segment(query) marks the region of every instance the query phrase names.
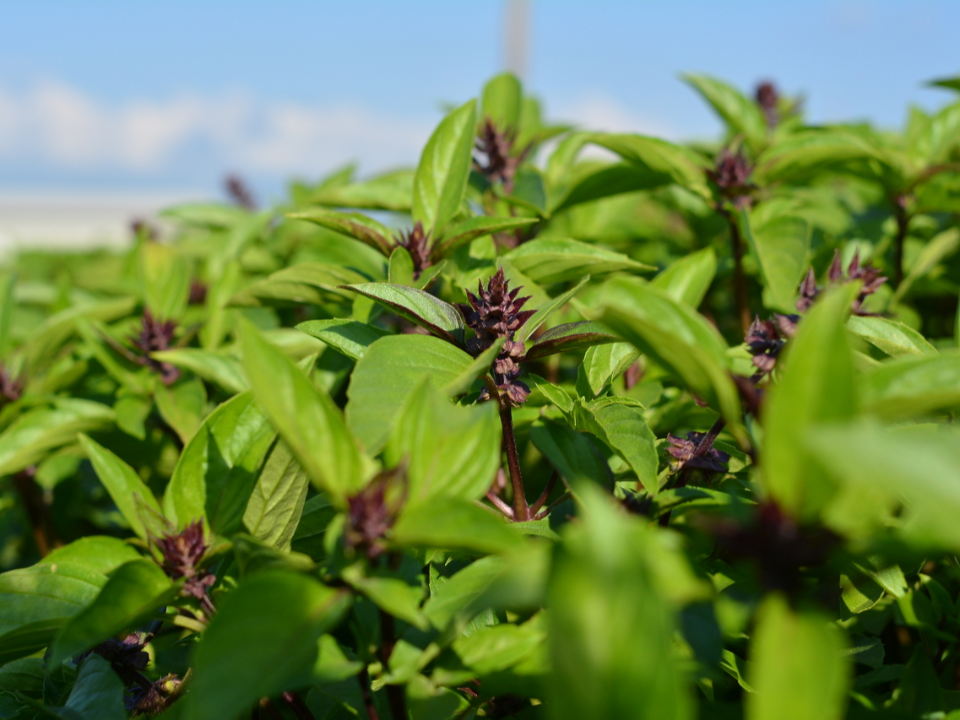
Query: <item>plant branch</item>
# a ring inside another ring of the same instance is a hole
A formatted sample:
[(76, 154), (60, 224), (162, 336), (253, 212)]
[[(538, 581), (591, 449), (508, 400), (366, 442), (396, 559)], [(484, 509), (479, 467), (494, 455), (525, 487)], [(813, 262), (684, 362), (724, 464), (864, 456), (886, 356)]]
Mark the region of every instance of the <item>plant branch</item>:
[[(384, 673), (389, 672), (389, 661), (396, 643), (396, 630), (393, 616), (381, 609), (380, 616), (381, 641), (379, 651), (379, 657)], [(386, 684), (385, 689), (393, 720), (407, 720), (408, 716), (406, 709), (404, 689), (400, 685)]]
[(361, 691), (361, 695), (368, 720), (379, 720), (379, 716), (376, 709), (370, 689), (370, 682), (367, 669), (364, 667), (357, 676)]
[(566, 491), (545, 509), (539, 513), (533, 518), (536, 520), (540, 520), (548, 516), (552, 510), (565, 501), (570, 497), (570, 492)]
[(49, 507), (44, 499), (42, 490), (34, 479), (34, 473), (32, 468), (28, 468), (13, 475), (12, 479), (15, 487), (20, 495), (29, 519), (36, 544), (41, 557), (45, 557), (53, 547), (57, 547), (62, 544), (58, 538), (50, 516)]
[(286, 691), (281, 694), (283, 699), (291, 709), (299, 720), (317, 720), (304, 702), (296, 692), (292, 691)]
[(731, 248), (734, 264), (734, 294), (737, 312), (740, 319), (742, 331), (746, 334), (751, 324), (751, 315), (747, 293), (747, 283), (743, 268), (742, 258), (743, 254), (743, 241), (736, 218), (729, 210), (723, 209), (721, 211), (728, 221), (731, 239)]
[(907, 214), (903, 195), (893, 199), (894, 213), (894, 217), (896, 221), (897, 230), (894, 242), (894, 284), (898, 289), (901, 284), (903, 279), (903, 259), (905, 242), (908, 232), (911, 217)]
[(502, 513), (509, 518), (513, 520), (514, 516), (513, 509), (498, 496), (491, 491), (487, 491), (486, 498)]
[(558, 472), (554, 470), (541, 494), (530, 509), (531, 514), (536, 514), (548, 499), (555, 486), (559, 476)]
[(531, 520), (530, 512), (526, 499), (512, 419), (512, 410), (508, 400), (501, 396), (497, 387), (493, 380), (487, 376), (484, 380), (490, 396), (498, 405), (502, 429), (504, 449), (507, 455), (508, 465), (513, 492), (513, 520), (519, 522)]

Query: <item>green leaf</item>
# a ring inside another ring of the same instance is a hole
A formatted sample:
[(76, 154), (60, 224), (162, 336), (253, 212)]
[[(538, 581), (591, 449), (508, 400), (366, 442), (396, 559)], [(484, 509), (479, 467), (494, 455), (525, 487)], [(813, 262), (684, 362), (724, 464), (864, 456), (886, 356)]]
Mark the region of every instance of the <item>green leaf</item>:
[(590, 244), (571, 239), (543, 238), (524, 243), (505, 255), (504, 259), (535, 282), (545, 285), (570, 280), (579, 280), (588, 274), (594, 277), (613, 272), (626, 270), (634, 272), (647, 271), (655, 268), (635, 261), (627, 256)]
[(710, 191), (706, 184), (706, 162), (688, 149), (660, 139), (641, 135), (619, 134), (593, 134), (590, 141), (617, 154), (629, 163), (660, 176), (662, 184), (676, 183), (706, 198), (710, 198)]
[(348, 286), (348, 289), (372, 299), (404, 318), (426, 329), (435, 336), (462, 347), (464, 342), (464, 320), (457, 308), (419, 289), (390, 283), (363, 283)]
[(553, 665), (546, 704), (553, 720), (579, 720), (583, 718), (656, 718), (660, 720), (683, 720), (693, 717), (693, 705), (672, 648), (675, 622), (664, 599), (659, 594), (647, 558), (658, 551), (646, 527), (618, 510), (598, 489), (585, 487), (586, 519), (566, 525), (563, 542), (554, 562), (547, 597), (550, 656)]
[(231, 393), (241, 393), (249, 388), (249, 383), (239, 360), (232, 356), (223, 353), (194, 348), (182, 348), (151, 353), (152, 358), (192, 372), (199, 377), (217, 385)]
[(144, 559), (129, 562), (116, 569), (91, 604), (70, 619), (57, 636), (53, 646), (49, 666), (54, 668), (70, 657), (90, 649), (101, 642), (136, 627), (152, 617), (160, 608), (175, 598), (180, 588), (173, 585), (162, 570), (152, 561)]
[(313, 208), (309, 210), (287, 214), (288, 218), (309, 221), (354, 238), (379, 251), (385, 256), (389, 256), (395, 246), (391, 232), (387, 227), (367, 216), (359, 213), (346, 213), (320, 208)]
[(46, 647), (53, 639), (57, 631), (73, 616), (93, 601), (107, 580), (105, 575), (76, 562), (60, 561), (40, 564), (0, 574), (0, 664), (31, 655)]
[(448, 115), (439, 125), (429, 139), (423, 151), (414, 177), (413, 190), (413, 219), (423, 223), (425, 232), (435, 235), (440, 234), (448, 221), (457, 214), (463, 201), (471, 166), (476, 124), (476, 102), (471, 100)]
[(482, 113), (483, 119), (491, 119), (498, 130), (503, 131), (516, 130), (519, 122), (523, 97), (520, 80), (511, 73), (507, 72), (498, 75), (488, 81), (484, 87), (482, 95)]
[(341, 186), (320, 188), (311, 199), (312, 204), (331, 206), (387, 210), (399, 212), (410, 212), (413, 189), (414, 173), (408, 169), (386, 173), (365, 181)]
[(65, 563), (79, 566), (103, 575), (107, 575), (120, 566), (130, 561), (141, 558), (140, 553), (135, 550), (133, 546), (117, 538), (105, 536), (87, 536), (51, 551), (41, 562), (45, 564), (56, 564)]
[(921, 334), (903, 323), (880, 317), (852, 315), (847, 322), (847, 328), (855, 334), (891, 357), (926, 355), (937, 355), (937, 350)]
[(35, 331), (23, 348), (26, 356), (25, 365), (29, 373), (33, 374), (50, 362), (56, 356), (59, 349), (75, 332), (78, 319), (83, 318), (108, 322), (127, 315), (136, 307), (137, 302), (135, 298), (130, 297), (98, 303), (80, 305), (63, 310), (47, 318)]
[(531, 373), (524, 375), (525, 380), (543, 394), (547, 399), (550, 402), (558, 408), (566, 415), (572, 413), (574, 406), (574, 401), (565, 389), (547, 381), (541, 377)]
[(409, 396), (396, 419), (390, 439), (385, 451), (385, 461), (390, 468), (407, 459), (407, 502), (413, 504), (442, 496), (479, 500), (489, 488), (500, 462), (500, 423), (493, 403), (464, 407), (454, 405), (442, 391), (425, 378)]
[(772, 216), (762, 224), (752, 227), (749, 212), (745, 209), (738, 213), (740, 231), (758, 260), (770, 308), (784, 312), (793, 312), (798, 286), (807, 264), (807, 257), (810, 241), (810, 227), (803, 219), (781, 214)]
[(128, 395), (120, 398), (114, 406), (115, 418), (117, 427), (127, 434), (143, 441), (146, 437), (145, 421), (153, 409), (153, 403), (150, 398)]
[(703, 75), (683, 74), (682, 79), (694, 88), (713, 108), (727, 126), (729, 136), (743, 136), (751, 149), (756, 152), (763, 146), (767, 132), (766, 120), (759, 105), (753, 99), (746, 97), (730, 85), (718, 79)]
[(690, 390), (719, 410), (735, 434), (740, 434), (740, 403), (738, 393), (729, 375), (725, 342), (713, 326), (686, 304), (679, 303), (659, 290), (622, 277), (608, 282), (599, 319), (645, 354), (687, 385)]
[(630, 343), (618, 342), (592, 347), (585, 353), (583, 362), (578, 370), (577, 389), (579, 394), (590, 399), (599, 396), (610, 384), (617, 377), (626, 371), (640, 357), (640, 352)]
[(201, 517), (215, 534), (228, 534), (239, 530), (248, 499), (256, 481), (256, 472), (276, 434), (255, 400), (252, 391), (248, 391), (220, 405), (204, 422), (181, 454), (165, 493), (163, 507), (167, 518), (181, 528)]
[(164, 210), (160, 213), (161, 217), (172, 219), (194, 227), (218, 229), (229, 229), (251, 215), (248, 210), (232, 205), (209, 203), (185, 203)]
[(318, 388), (281, 352), (268, 343), (252, 325), (244, 323), (241, 328), (244, 363), (256, 399), (295, 457), (317, 486), (327, 492), (337, 505), (344, 503), (345, 496), (360, 489), (365, 479), (363, 461), (356, 442), (347, 427), (341, 412), (326, 392)]
[(140, 502), (158, 514), (162, 514), (160, 507), (153, 493), (130, 466), (114, 454), (85, 435), (80, 433), (79, 440), (81, 445), (91, 462), (98, 476), (110, 495), (118, 509), (135, 533), (142, 539), (148, 539), (147, 523), (141, 513)]
[[(960, 437), (955, 429), (933, 425), (918, 425), (887, 429), (871, 424), (824, 424), (809, 431), (803, 442), (819, 465), (841, 486), (883, 493), (889, 502), (877, 504), (877, 512), (884, 513), (874, 521), (878, 528), (889, 523), (888, 517), (891, 507), (902, 503), (906, 509), (900, 518), (901, 532), (906, 540), (920, 547), (948, 548), (955, 553), (960, 546), (960, 529), (955, 520), (960, 508)], [(874, 509), (860, 504), (853, 511), (862, 514)]]
[(189, 268), (185, 259), (175, 247), (155, 242), (145, 242), (140, 246), (137, 258), (137, 277), (144, 294), (145, 304), (155, 317), (161, 320), (180, 319), (186, 307), (189, 294), (190, 280)]
[(694, 309), (698, 308), (715, 276), (717, 267), (716, 253), (711, 246), (682, 257), (673, 263), (651, 280), (650, 285), (661, 290), (678, 302), (682, 302)]
[(443, 388), (456, 381), (473, 366), (474, 359), (464, 351), (437, 338), (421, 335), (406, 334), (384, 337), (370, 345), (362, 358), (358, 361), (347, 390), (348, 400), (346, 411), (347, 425), (371, 455), (378, 453), (388, 441), (391, 426), (410, 394), (420, 383), (424, 376), (428, 376), (435, 386)]
[(414, 267), (412, 257), (405, 247), (396, 247), (389, 256), (388, 269), (388, 281), (395, 286), (414, 286)]
[(591, 278), (587, 275), (571, 289), (554, 298), (537, 308), (535, 314), (531, 316), (520, 330), (516, 338), (519, 342), (526, 342), (549, 318), (555, 312), (560, 309), (576, 295)]
[(300, 323), (296, 327), (303, 332), (322, 341), (344, 355), (354, 360), (359, 360), (373, 342), (386, 335), (386, 332), (375, 326), (347, 319), (333, 319), (329, 320), (313, 320)]
[(174, 385), (167, 387), (161, 383), (157, 385), (155, 396), (156, 404), (162, 418), (177, 434), (183, 443), (188, 443), (200, 425), (206, 410), (206, 392), (202, 382), (196, 378), (180, 379)]
[(808, 130), (793, 134), (779, 141), (761, 154), (753, 174), (754, 181), (762, 185), (785, 181), (798, 181), (812, 176), (824, 169), (853, 161), (877, 159), (881, 156), (862, 138), (852, 133), (840, 130)]
[(405, 507), (399, 519), (392, 529), (390, 537), (391, 541), (400, 547), (457, 550), (480, 554), (503, 553), (516, 548), (524, 542), (520, 534), (511, 530), (503, 519), (493, 511), (468, 501), (450, 497), (437, 497), (428, 502)]
[(310, 573), (316, 570), (316, 564), (310, 556), (299, 552), (292, 552), (288, 549), (284, 551), (279, 550), (250, 536), (243, 534), (234, 534), (231, 539), (232, 547), (241, 579), (245, 579), (253, 574), (270, 570), (285, 570)]
[(444, 233), (442, 238), (434, 247), (431, 253), (431, 257), (437, 259), (449, 257), (456, 249), (469, 243), (478, 238), (497, 233), (507, 232), (530, 225), (538, 221), (534, 218), (505, 218), (481, 216), (466, 220), (448, 228)]
[(309, 481), (306, 473), (295, 459), (284, 441), (278, 440), (268, 455), (248, 501), (243, 516), (243, 523), (252, 536), (282, 551), (288, 551), (293, 537), (299, 523), (308, 491)]
[(602, 398), (591, 402), (579, 402), (574, 411), (575, 429), (593, 434), (624, 459), (636, 475), (648, 494), (655, 495), (658, 490), (658, 456), (655, 444), (656, 439), (644, 419), (641, 406), (633, 401), (621, 398)]
[(391, 615), (422, 630), (429, 628), (429, 622), (420, 609), (420, 604), (423, 598), (423, 589), (419, 583), (411, 584), (398, 577), (385, 572), (365, 574), (362, 562), (343, 569), (342, 578), (352, 587), (367, 597), (376, 605)]
[(842, 656), (846, 643), (841, 633), (828, 619), (810, 611), (795, 612), (783, 597), (775, 594), (767, 597), (761, 606), (751, 645), (749, 682), (755, 691), (746, 696), (746, 720), (800, 720), (815, 717), (827, 720), (840, 720), (844, 715), (851, 672), (849, 660)]
[(306, 576), (280, 571), (266, 571), (253, 576), (225, 598), (204, 634), (195, 654), (195, 673), (190, 692), (184, 699), (187, 720), (205, 720), (216, 717), (233, 718), (245, 712), (262, 697), (275, 695), (290, 688), (308, 684), (310, 671), (317, 658), (319, 638), (338, 624), (351, 603), (350, 592), (331, 589)]
[(272, 274), (265, 279), (254, 283), (231, 298), (230, 304), (237, 306), (254, 306), (273, 303), (320, 304), (327, 302), (352, 302), (353, 296), (342, 286), (364, 282), (369, 279), (360, 273), (348, 268), (315, 262), (304, 262), (286, 268)]
[(960, 358), (955, 351), (936, 356), (908, 356), (883, 363), (863, 375), (862, 380), (863, 407), (867, 411), (889, 421), (898, 421), (922, 417), (935, 412), (960, 408)]
[(601, 164), (594, 162), (582, 162), (572, 168), (569, 174), (551, 196), (550, 214), (556, 215), (575, 206), (616, 195), (659, 188), (671, 184), (672, 178), (668, 175), (646, 166), (627, 163)]
[(124, 686), (108, 661), (95, 655), (86, 658), (81, 665), (75, 682), (65, 705), (57, 714), (67, 720), (124, 720), (128, 717), (124, 704)]
[(541, 335), (525, 353), (523, 361), (529, 361), (542, 358), (557, 353), (584, 349), (604, 344), (614, 343), (621, 339), (612, 333), (600, 323), (589, 321), (563, 324), (552, 328)]
[(937, 234), (926, 244), (912, 265), (909, 272), (897, 288), (890, 302), (895, 303), (904, 297), (914, 282), (926, 275), (940, 262), (954, 253), (960, 245), (960, 229), (954, 227)]
[(612, 487), (613, 477), (608, 464), (590, 440), (567, 425), (541, 419), (530, 428), (530, 440), (567, 482), (577, 490), (584, 485), (597, 484), (603, 487)]
[(112, 409), (102, 404), (85, 400), (71, 398), (58, 400), (50, 407), (37, 407), (26, 412), (18, 418), (0, 434), (0, 476), (12, 474), (41, 461), (50, 451), (76, 442), (78, 433), (100, 430), (112, 424), (114, 417)]
[(815, 424), (852, 417), (857, 411), (853, 358), (844, 326), (857, 285), (853, 284), (833, 290), (817, 302), (800, 324), (796, 336), (791, 339), (786, 351), (779, 382), (770, 389), (764, 416), (764, 445), (763, 482), (769, 493), (787, 512), (806, 517), (814, 515), (834, 491), (832, 483), (812, 467), (799, 441)]

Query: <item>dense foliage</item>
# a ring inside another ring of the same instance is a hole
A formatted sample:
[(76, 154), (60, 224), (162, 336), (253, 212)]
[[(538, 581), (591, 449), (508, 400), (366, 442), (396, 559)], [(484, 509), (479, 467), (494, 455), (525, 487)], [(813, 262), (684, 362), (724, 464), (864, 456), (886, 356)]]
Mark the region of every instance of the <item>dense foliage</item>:
[(0, 717), (105, 720), (160, 714), (167, 718), (552, 718), (747, 718), (938, 717), (960, 707), (960, 433), (952, 420), (960, 405), (957, 298), (960, 285), (960, 101), (931, 114), (913, 108), (901, 134), (858, 124), (809, 126), (798, 104), (765, 83), (752, 98), (709, 76), (684, 78), (726, 123), (721, 142), (683, 145), (640, 135), (599, 133), (546, 124), (514, 76), (502, 75), (440, 122), (415, 168), (358, 180), (350, 167), (315, 184), (293, 183), (286, 202), (260, 211), (239, 180), (231, 180), (232, 204), (173, 207), (159, 229), (140, 222), (129, 252), (21, 253), (3, 269), (0, 294)]

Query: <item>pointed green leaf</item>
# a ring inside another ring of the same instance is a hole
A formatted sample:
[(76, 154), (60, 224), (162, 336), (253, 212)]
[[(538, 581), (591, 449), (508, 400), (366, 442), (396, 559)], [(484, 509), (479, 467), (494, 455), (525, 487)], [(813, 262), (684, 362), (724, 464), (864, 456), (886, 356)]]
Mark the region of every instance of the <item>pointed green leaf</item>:
[(659, 594), (648, 558), (659, 551), (640, 522), (623, 513), (598, 491), (588, 486), (583, 492), (587, 511), (585, 520), (567, 525), (552, 569), (547, 598), (550, 655), (552, 666), (546, 705), (553, 720), (578, 720), (582, 718), (656, 718), (660, 720), (686, 720), (693, 717), (693, 704), (672, 646), (675, 621), (664, 598)]
[(153, 561), (143, 559), (126, 563), (112, 572), (108, 580), (92, 603), (79, 613), (71, 618), (57, 636), (53, 646), (49, 666), (55, 667), (74, 655), (89, 650), (101, 642), (113, 637), (126, 630), (132, 630), (153, 616), (158, 610), (176, 597), (179, 590)]
[(143, 503), (158, 514), (162, 514), (160, 507), (153, 493), (130, 466), (114, 454), (85, 435), (80, 433), (79, 440), (81, 445), (91, 462), (98, 476), (119, 510), (135, 533), (142, 539), (148, 539), (147, 524), (138, 504)]
[(699, 307), (716, 273), (717, 265), (716, 253), (711, 246), (685, 256), (674, 262), (650, 281), (650, 285), (663, 291), (675, 300), (682, 302), (695, 309)]
[(342, 503), (346, 495), (359, 490), (365, 480), (363, 462), (356, 442), (347, 427), (340, 410), (325, 391), (318, 388), (281, 352), (268, 343), (255, 327), (245, 323), (240, 327), (245, 368), (257, 401), (300, 463), (317, 486), (327, 492), (336, 503)]
[(522, 361), (528, 361), (537, 359), (561, 352), (573, 351), (616, 342), (621, 339), (600, 323), (591, 321), (585, 321), (559, 325), (543, 333), (527, 350)]
[(799, 283), (807, 264), (807, 257), (810, 241), (810, 226), (803, 219), (782, 214), (757, 218), (765, 221), (752, 227), (749, 212), (744, 210), (739, 213), (738, 221), (741, 233), (758, 260), (770, 307), (781, 312), (795, 312), (795, 300)]
[(152, 358), (192, 372), (199, 377), (217, 385), (230, 393), (241, 393), (249, 388), (249, 383), (239, 360), (233, 356), (223, 353), (194, 348), (182, 348), (151, 353)]
[(619, 155), (629, 163), (661, 176), (663, 184), (676, 183), (706, 198), (710, 198), (710, 192), (706, 184), (705, 170), (707, 166), (705, 161), (687, 148), (656, 138), (641, 135), (619, 134), (595, 134), (590, 137), (590, 141)]
[(288, 551), (299, 522), (307, 495), (309, 483), (307, 474), (295, 459), (286, 444), (280, 439), (268, 455), (247, 504), (243, 517), (243, 524), (252, 536), (282, 551)]
[(388, 466), (395, 466), (407, 459), (407, 502), (412, 504), (442, 496), (457, 497), (467, 500), (479, 500), (489, 488), (500, 462), (500, 423), (493, 403), (464, 407), (453, 405), (445, 394), (425, 379), (409, 396), (398, 416), (389, 442), (385, 451), (385, 460)]
[(754, 691), (746, 696), (746, 720), (803, 720), (814, 717), (830, 720), (840, 720), (844, 715), (851, 673), (849, 660), (842, 655), (846, 644), (841, 632), (825, 617), (811, 611), (796, 612), (781, 595), (769, 595), (759, 610), (756, 630), (751, 641), (749, 682)]
[(448, 115), (439, 125), (429, 139), (423, 151), (414, 177), (413, 192), (413, 218), (423, 223), (426, 232), (435, 235), (439, 234), (449, 220), (457, 214), (463, 201), (471, 166), (476, 124), (476, 102), (471, 100)]
[(780, 379), (770, 390), (764, 415), (764, 447), (763, 482), (771, 496), (789, 512), (807, 516), (813, 515), (833, 492), (833, 485), (810, 465), (799, 441), (817, 423), (853, 417), (857, 411), (853, 358), (844, 326), (857, 284), (837, 288), (818, 301), (800, 324), (796, 336), (791, 339), (783, 358)]
[(401, 547), (458, 550), (474, 553), (485, 554), (508, 552), (525, 542), (521, 535), (511, 530), (501, 516), (491, 510), (461, 499), (446, 497), (437, 497), (428, 502), (406, 507), (391, 532), (391, 540)]
[(919, 332), (899, 322), (880, 317), (866, 316), (851, 316), (847, 322), (847, 328), (855, 334), (891, 357), (926, 355), (937, 355), (937, 350)]
[(955, 351), (941, 355), (907, 356), (885, 362), (865, 373), (862, 379), (863, 404), (865, 410), (889, 421), (899, 421), (923, 417), (939, 411), (955, 410), (960, 407), (960, 358)]
[(248, 391), (222, 404), (209, 416), (182, 452), (165, 493), (163, 506), (167, 518), (181, 528), (202, 517), (214, 533), (225, 534), (238, 531), (247, 502), (256, 481), (256, 473), (275, 434), (266, 416), (255, 401), (253, 391)]
[(330, 320), (313, 320), (304, 322), (297, 325), (297, 329), (319, 339), (342, 354), (354, 360), (359, 360), (373, 342), (386, 335), (386, 332), (375, 326), (347, 319), (334, 319)]
[(588, 403), (579, 402), (574, 411), (575, 429), (593, 434), (624, 459), (649, 495), (655, 495), (658, 490), (658, 457), (655, 437), (647, 425), (642, 413), (643, 408), (639, 404), (624, 398), (602, 398)]
[(618, 271), (640, 272), (655, 269), (650, 266), (637, 262), (627, 256), (590, 244), (571, 239), (545, 238), (530, 241), (519, 246), (504, 256), (515, 268), (529, 277), (535, 282), (545, 285), (557, 282), (582, 279), (584, 275), (596, 276)]
[(68, 720), (124, 720), (128, 717), (124, 702), (124, 686), (108, 661), (96, 655), (88, 656), (82, 663), (75, 682), (64, 706), (56, 715)]
[(538, 221), (534, 218), (504, 218), (480, 216), (466, 220), (448, 228), (440, 241), (436, 244), (431, 253), (431, 258), (446, 258), (458, 248), (478, 238), (497, 233), (507, 232), (530, 225)]
[(357, 362), (347, 393), (346, 419), (349, 427), (370, 454), (377, 454), (385, 445), (396, 417), (408, 398), (426, 375), (435, 386), (443, 388), (458, 382), (474, 363), (474, 359), (464, 351), (435, 337), (408, 334), (383, 337), (370, 345), (362, 358)]
[(622, 278), (609, 281), (599, 319), (688, 386), (690, 390), (719, 410), (735, 434), (741, 433), (741, 413), (738, 393), (729, 375), (725, 342), (713, 326), (687, 305), (679, 303), (658, 289)]
[(578, 370), (577, 387), (578, 393), (589, 399), (596, 397), (602, 393), (614, 379), (626, 371), (640, 357), (640, 353), (631, 343), (617, 342), (589, 348), (585, 354), (583, 362)]
[(347, 286), (347, 289), (365, 296), (383, 305), (402, 317), (428, 330), (431, 334), (462, 347), (464, 342), (464, 320), (457, 308), (419, 289), (390, 283), (363, 283)]
[(69, 398), (55, 401), (52, 407), (37, 407), (22, 414), (0, 434), (0, 476), (12, 474), (41, 461), (50, 451), (76, 442), (78, 433), (100, 430), (110, 426), (115, 419), (112, 409), (102, 404), (86, 400)]
[(530, 428), (530, 440), (564, 479), (567, 483), (577, 489), (583, 485), (595, 484), (609, 488), (613, 483), (613, 477), (608, 464), (590, 440), (567, 425), (547, 420), (541, 419)]
[(175, 247), (154, 242), (145, 242), (140, 247), (138, 254), (137, 274), (140, 285), (143, 291), (145, 304), (155, 317), (162, 320), (179, 319), (186, 308), (189, 293), (190, 279), (189, 268), (185, 259)]
[(586, 275), (572, 288), (537, 308), (535, 314), (531, 316), (520, 330), (516, 338), (519, 342), (526, 342), (549, 318), (555, 312), (560, 309), (576, 295), (590, 279), (590, 275)]
[(494, 122), (496, 128), (501, 131), (516, 130), (520, 117), (522, 101), (522, 87), (520, 81), (514, 74), (507, 72), (498, 75), (489, 80), (484, 87), (482, 95), (482, 119), (488, 118)]
[(309, 221), (352, 237), (379, 251), (385, 256), (389, 256), (395, 244), (392, 239), (392, 233), (387, 227), (367, 216), (359, 213), (346, 213), (320, 208), (313, 209), (287, 214), (290, 218)]
[(751, 149), (756, 152), (762, 147), (767, 133), (767, 124), (760, 107), (753, 99), (746, 97), (730, 85), (718, 79), (703, 75), (683, 74), (681, 78), (694, 88), (712, 107), (728, 127), (728, 135), (733, 136), (743, 135)]
[(186, 705), (184, 717), (188, 720), (206, 720), (213, 717), (234, 718), (245, 712), (262, 697), (276, 695), (287, 689), (309, 684), (311, 670), (317, 658), (319, 637), (338, 625), (351, 603), (349, 590), (327, 588), (311, 577), (282, 571), (264, 571), (249, 578), (225, 598), (203, 636), (195, 654), (195, 674), (189, 694), (182, 700)]

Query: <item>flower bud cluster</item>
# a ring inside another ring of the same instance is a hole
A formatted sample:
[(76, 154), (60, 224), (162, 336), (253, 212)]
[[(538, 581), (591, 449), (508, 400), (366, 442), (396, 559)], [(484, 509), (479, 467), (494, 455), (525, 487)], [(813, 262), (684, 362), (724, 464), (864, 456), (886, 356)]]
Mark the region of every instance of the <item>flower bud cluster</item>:
[(183, 531), (177, 534), (168, 534), (156, 540), (156, 544), (163, 556), (162, 567), (169, 577), (173, 579), (185, 578), (185, 583), (181, 592), (185, 596), (193, 597), (204, 603), (208, 601), (207, 592), (209, 587), (213, 585), (216, 579), (214, 575), (201, 567), (201, 561), (208, 548), (204, 538), (203, 520), (198, 520), (185, 527)]
[[(881, 275), (881, 271), (873, 266), (871, 260), (861, 266), (859, 256), (859, 250), (855, 252), (854, 256), (845, 274), (844, 273), (839, 249), (837, 249), (828, 272), (828, 277), (831, 284), (841, 284), (861, 280), (863, 284), (859, 294), (852, 304), (852, 313), (861, 316), (869, 316), (874, 314), (864, 310), (862, 306), (866, 298), (874, 293), (887, 281), (887, 277)], [(803, 312), (807, 311), (821, 292), (816, 283), (816, 278), (811, 267), (800, 286), (800, 296), (796, 305), (798, 311)]]
[(502, 183), (507, 193), (512, 193), (516, 172), (529, 151), (529, 147), (518, 153), (514, 154), (516, 139), (516, 129), (499, 129), (489, 116), (484, 121), (476, 141), (476, 148), (482, 157), (474, 156), (474, 169), (492, 183)]
[(169, 363), (159, 361), (151, 357), (151, 353), (169, 349), (172, 345), (177, 326), (176, 322), (172, 320), (162, 321), (154, 317), (149, 310), (145, 310), (142, 318), (140, 335), (129, 338), (140, 354), (136, 359), (141, 365), (149, 368), (160, 376), (163, 383), (168, 386), (173, 384), (180, 376), (180, 370)]
[(396, 244), (406, 249), (410, 255), (413, 262), (414, 274), (414, 279), (419, 279), (421, 272), (432, 264), (429, 243), (429, 234), (424, 232), (422, 221), (417, 221), (410, 231), (401, 231), (396, 239)]
[[(467, 325), (475, 331), (476, 336), (468, 342), (468, 350), (476, 356), (491, 346), (498, 338), (507, 338), (494, 364), (494, 379), (499, 390), (513, 407), (518, 407), (525, 402), (529, 394), (529, 388), (518, 379), (521, 372), (520, 361), (525, 356), (525, 343), (513, 340), (515, 334), (536, 311), (522, 309), (529, 297), (517, 298), (521, 287), (511, 290), (501, 267), (489, 280), (486, 288), (479, 282), (477, 295), (467, 292), (469, 305), (459, 303), (458, 307)], [(488, 392), (484, 390), (480, 399), (489, 399)]]

